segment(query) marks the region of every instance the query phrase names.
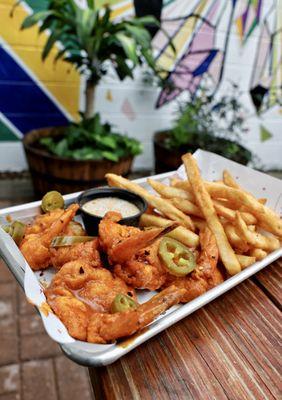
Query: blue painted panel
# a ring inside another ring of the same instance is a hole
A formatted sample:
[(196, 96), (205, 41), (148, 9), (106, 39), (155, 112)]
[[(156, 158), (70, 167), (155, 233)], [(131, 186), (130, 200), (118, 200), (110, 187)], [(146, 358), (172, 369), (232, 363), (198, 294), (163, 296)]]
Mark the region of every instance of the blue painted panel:
[(69, 121), (62, 112), (36, 83), (7, 52), (3, 47), (0, 47), (0, 110), (21, 132), (25, 133), (32, 129), (48, 126), (66, 125)]

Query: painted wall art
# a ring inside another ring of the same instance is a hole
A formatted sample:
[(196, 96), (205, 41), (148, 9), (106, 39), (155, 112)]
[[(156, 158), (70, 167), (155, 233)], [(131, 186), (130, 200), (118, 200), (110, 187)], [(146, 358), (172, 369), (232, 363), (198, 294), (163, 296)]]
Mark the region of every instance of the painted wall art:
[[(103, 118), (117, 125), (121, 131), (142, 140), (145, 152), (137, 158), (135, 168), (152, 167), (152, 136), (155, 131), (170, 127), (175, 115), (175, 104), (182, 99), (193, 98), (201, 86), (208, 87), (213, 96), (220, 96), (227, 90), (230, 82), (237, 84), (242, 94), (240, 100), (245, 107), (248, 132), (244, 138), (244, 144), (257, 154), (265, 169), (282, 168), (282, 136), (281, 132), (282, 120), (282, 0), (106, 0), (112, 6), (113, 18), (122, 18), (153, 13), (161, 22), (161, 31), (155, 28), (151, 30), (156, 60), (162, 71), (162, 77), (167, 84), (160, 88), (146, 82), (144, 71), (139, 71), (133, 81), (119, 82), (110, 71), (98, 89), (96, 96), (97, 108)], [(78, 118), (78, 111), (82, 106), (82, 93), (84, 85), (77, 72), (61, 61), (54, 64), (52, 55), (43, 63), (41, 59), (41, 50), (46, 39), (45, 34), (38, 35), (37, 26), (21, 32), (20, 25), (24, 18), (34, 10), (45, 9), (48, 5), (48, 0), (28, 0), (21, 2), (11, 15), (15, 0), (0, 1), (0, 170), (23, 170), (26, 166), (20, 140), (26, 132), (40, 127), (61, 125)], [(98, 0), (101, 7), (106, 1)]]

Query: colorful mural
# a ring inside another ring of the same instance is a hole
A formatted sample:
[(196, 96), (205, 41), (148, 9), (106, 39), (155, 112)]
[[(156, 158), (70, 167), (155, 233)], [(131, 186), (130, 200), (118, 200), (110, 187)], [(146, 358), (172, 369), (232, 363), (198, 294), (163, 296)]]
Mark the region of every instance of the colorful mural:
[[(215, 96), (224, 93), (226, 82), (231, 80), (238, 84), (243, 94), (242, 100), (249, 113), (249, 142), (251, 147), (259, 153), (265, 163), (272, 167), (281, 162), (281, 157), (274, 152), (282, 148), (280, 131), (281, 127), (282, 75), (282, 0), (96, 0), (100, 7), (109, 2), (113, 9), (113, 18), (131, 17), (136, 12), (141, 15), (151, 8), (155, 15), (160, 16), (163, 30), (154, 31), (153, 43), (156, 54), (156, 59), (167, 85), (162, 90), (144, 85), (141, 74), (133, 81), (119, 82), (109, 75), (99, 87), (97, 97), (97, 109), (123, 131), (139, 137), (144, 142), (145, 152), (137, 161), (137, 167), (152, 165), (152, 131), (168, 127), (173, 119), (175, 100), (195, 95), (200, 85), (207, 85)], [(5, 169), (5, 146), (9, 146), (9, 154), (15, 154), (15, 164), (21, 159), (22, 165), (14, 168), (24, 168), (24, 158), (18, 156), (20, 149), (19, 139), (29, 130), (44, 126), (62, 125), (78, 117), (78, 109), (83, 106), (81, 99), (84, 84), (77, 72), (64, 62), (53, 63), (52, 55), (43, 63), (41, 59), (41, 50), (46, 39), (45, 34), (39, 35), (36, 27), (23, 31), (19, 30), (22, 20), (33, 10), (45, 10), (49, 0), (25, 0), (15, 9), (12, 18), (11, 13), (15, 0), (0, 0), (0, 169)], [(260, 145), (260, 139), (265, 141), (263, 151)], [(171, 49), (170, 40), (174, 45), (176, 52)]]
[[(157, 58), (159, 65), (164, 69), (168, 71), (167, 79), (169, 86), (162, 91), (157, 102), (157, 107), (161, 107), (164, 104), (174, 99), (183, 91), (189, 91), (192, 96), (194, 95), (202, 81), (205, 77), (211, 79), (215, 91), (219, 84), (223, 74), (224, 62), (230, 34), (230, 27), (233, 19), (236, 0), (231, 1), (213, 0), (200, 0), (189, 14), (183, 17), (171, 17), (173, 9), (166, 8), (163, 18), (163, 27), (166, 31), (166, 25), (173, 21), (176, 22), (173, 33), (166, 42), (159, 50), (159, 54)], [(225, 39), (221, 46), (216, 46), (216, 37), (218, 27), (222, 18), (226, 19), (226, 32)], [(162, 31), (155, 39), (156, 46), (157, 48), (166, 36)], [(177, 56), (183, 54), (175, 60), (175, 56), (171, 47), (170, 41), (175, 45)]]
[(257, 47), (256, 53), (250, 86), (250, 93), (257, 112), (261, 114), (277, 104), (282, 105), (282, 1), (278, 1), (278, 8), (274, 2), (263, 22)]

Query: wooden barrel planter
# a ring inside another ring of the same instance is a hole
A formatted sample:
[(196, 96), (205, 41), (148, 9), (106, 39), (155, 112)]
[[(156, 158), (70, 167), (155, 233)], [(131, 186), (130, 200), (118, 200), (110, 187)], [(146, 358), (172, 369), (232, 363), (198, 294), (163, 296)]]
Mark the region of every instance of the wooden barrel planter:
[(24, 136), (23, 143), (36, 195), (42, 195), (51, 190), (57, 190), (63, 194), (70, 193), (105, 184), (105, 174), (109, 172), (125, 176), (129, 174), (133, 161), (133, 157), (122, 158), (118, 163), (107, 160), (102, 160), (98, 161), (90, 160), (83, 161), (64, 158), (52, 155), (41, 148), (38, 143), (39, 139), (43, 137), (58, 136), (62, 134), (64, 127), (58, 127), (54, 128), (44, 128), (32, 131)]
[[(227, 156), (224, 153), (224, 148), (228, 145), (236, 143), (224, 138), (212, 138), (208, 148), (202, 147), (195, 143), (188, 144), (180, 150), (176, 149), (170, 149), (165, 146), (165, 142), (169, 134), (169, 131), (161, 131), (155, 133), (154, 138), (154, 147), (155, 167), (155, 171), (157, 174), (171, 171), (177, 169), (182, 163), (181, 159), (182, 155), (188, 152), (193, 153), (199, 148), (203, 150), (211, 151), (223, 156)], [(235, 154), (231, 159), (234, 161), (244, 165), (247, 165), (252, 156), (251, 152), (249, 150), (237, 143), (235, 144), (240, 148), (240, 152)]]

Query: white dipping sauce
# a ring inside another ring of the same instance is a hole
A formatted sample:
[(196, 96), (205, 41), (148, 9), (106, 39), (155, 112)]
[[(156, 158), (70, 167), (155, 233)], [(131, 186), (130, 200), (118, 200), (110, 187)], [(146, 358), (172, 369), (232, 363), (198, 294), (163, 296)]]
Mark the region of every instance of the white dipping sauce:
[(124, 218), (133, 216), (139, 213), (140, 211), (138, 207), (130, 202), (116, 197), (104, 197), (100, 198), (97, 198), (87, 202), (82, 206), (82, 209), (90, 214), (102, 217), (108, 212), (111, 211), (119, 212), (122, 216)]

